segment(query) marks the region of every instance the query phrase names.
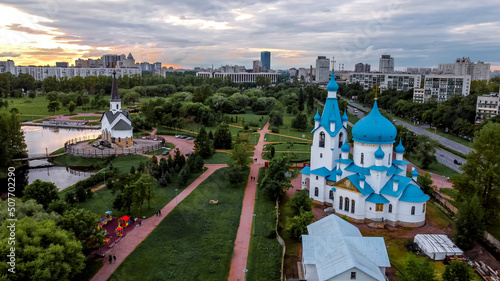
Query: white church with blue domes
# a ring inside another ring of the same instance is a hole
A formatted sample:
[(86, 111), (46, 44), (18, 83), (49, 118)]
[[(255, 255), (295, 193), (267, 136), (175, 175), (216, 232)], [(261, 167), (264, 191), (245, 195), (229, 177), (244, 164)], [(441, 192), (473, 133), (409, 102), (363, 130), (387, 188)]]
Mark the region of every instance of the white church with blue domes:
[(347, 115), (341, 115), (337, 99), (338, 86), (332, 73), (331, 79), (327, 87), (329, 93), (321, 116), (318, 111), (314, 118), (315, 124), (313, 131), (313, 139), (310, 166), (301, 170), (302, 178), (302, 189), (308, 189), (311, 197), (317, 202), (332, 206), (337, 214), (344, 215), (357, 222), (384, 222), (390, 225), (417, 227), (425, 224), (426, 202), (430, 199), (421, 189), (416, 181), (418, 173), (415, 169), (412, 173), (412, 178), (406, 177), (407, 163), (403, 158), (404, 148), (401, 142), (393, 149), (397, 132), (395, 126), (379, 112), (376, 100), (370, 113), (356, 123), (352, 128), (353, 144), (353, 155), (349, 158), (351, 149), (347, 141)]

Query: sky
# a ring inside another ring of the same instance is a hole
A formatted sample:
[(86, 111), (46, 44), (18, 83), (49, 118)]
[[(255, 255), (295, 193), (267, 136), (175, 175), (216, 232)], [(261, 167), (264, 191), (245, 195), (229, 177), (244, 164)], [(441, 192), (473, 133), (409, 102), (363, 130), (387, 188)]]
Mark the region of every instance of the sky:
[(335, 57), (337, 70), (342, 63), (345, 70), (353, 70), (355, 63), (370, 63), (373, 70), (378, 70), (379, 59), (382, 54), (390, 54), (394, 59), (396, 69), (403, 70), (407, 67), (436, 67), (440, 63), (453, 63), (456, 58), (469, 57), (473, 62), (482, 61), (491, 63), (492, 70), (500, 68), (500, 4), (491, 0), (462, 1), (450, 0), (389, 0), (385, 1), (365, 0), (311, 1), (305, 0), (239, 0), (235, 1), (219, 0), (133, 0), (75, 0), (71, 1), (51, 0), (2, 0), (0, 7), (0, 61), (11, 59), (18, 65), (54, 65), (56, 61), (65, 61), (71, 64), (78, 58), (98, 58), (105, 54), (132, 54), (137, 62), (147, 61), (151, 63), (161, 61), (163, 65), (178, 68), (208, 67), (226, 65), (242, 65), (252, 69), (252, 60), (260, 60), (260, 51), (271, 51), (271, 69), (283, 69), (314, 66), (317, 56)]

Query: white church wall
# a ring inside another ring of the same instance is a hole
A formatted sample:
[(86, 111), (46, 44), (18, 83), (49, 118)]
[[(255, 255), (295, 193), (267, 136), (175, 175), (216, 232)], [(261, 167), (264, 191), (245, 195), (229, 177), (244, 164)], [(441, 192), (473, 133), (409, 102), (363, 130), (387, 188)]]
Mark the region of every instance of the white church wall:
[(111, 130), (111, 133), (114, 138), (128, 138), (132, 137), (133, 133), (133, 131), (131, 130)]
[[(425, 208), (423, 213), (422, 211), (424, 204), (424, 203), (402, 202), (402, 200), (399, 204), (398, 213), (399, 213), (398, 218), (401, 221), (412, 223), (423, 222), (425, 221), (425, 212), (426, 212)], [(412, 207), (415, 207), (415, 213), (413, 216), (411, 213)]]
[[(355, 267), (354, 268), (348, 269), (342, 273), (332, 278), (326, 280), (330, 281), (351, 280), (372, 281), (377, 280), (359, 269)], [(354, 274), (355, 272), (355, 277), (353, 278), (351, 277), (353, 272)]]
[[(379, 149), (379, 144), (371, 144), (354, 141), (353, 156), (354, 163), (359, 166), (369, 167), (375, 164), (375, 160), (374, 153)], [(390, 154), (392, 158), (392, 152), (393, 144), (382, 144), (381, 146), (384, 153), (384, 157), (382, 161), (383, 166), (389, 167), (388, 162), (389, 156)], [(361, 162), (361, 156), (362, 152), (364, 155), (362, 164)]]

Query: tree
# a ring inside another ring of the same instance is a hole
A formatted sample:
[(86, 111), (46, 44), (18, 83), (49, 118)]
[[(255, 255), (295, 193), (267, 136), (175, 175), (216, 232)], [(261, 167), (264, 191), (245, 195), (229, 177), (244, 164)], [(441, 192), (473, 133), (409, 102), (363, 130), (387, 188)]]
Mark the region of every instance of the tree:
[(455, 220), (455, 230), (456, 228), (455, 239), (456, 243), (459, 247), (463, 249), (467, 249), (471, 248), (474, 241), (482, 236), (484, 231), (484, 210), (477, 195), (474, 195), (470, 200), (466, 200), (462, 201), (459, 205), (457, 214)]
[[(184, 166), (186, 161), (185, 157), (180, 152), (180, 150), (176, 149), (176, 152), (173, 161), (173, 165), (175, 172), (179, 172)], [(167, 163), (169, 160), (170, 159), (167, 159)]]
[(430, 264), (427, 258), (419, 257), (416, 256), (412, 253), (408, 253), (403, 266), (403, 273), (398, 272), (399, 280), (406, 281), (435, 281), (435, 275), (434, 268)]
[[(12, 162), (12, 159), (21, 158), (26, 156), (26, 145), (24, 139), (23, 131), (21, 129), (21, 123), (19, 120), (19, 115), (14, 112), (9, 114), (5, 113), (0, 114), (0, 135), (0, 174), (0, 178), (7, 178), (8, 167), (20, 165)], [(20, 196), (22, 194), (16, 194), (16, 196)], [(17, 178), (15, 179), (18, 181), (21, 179)], [(15, 190), (22, 191), (19, 188)]]
[(460, 168), (465, 172), (453, 179), (455, 187), (459, 192), (458, 199), (463, 200), (477, 194), (484, 209), (486, 218), (495, 218), (499, 211), (500, 197), (500, 174), (498, 171), (498, 163), (500, 163), (500, 138), (497, 137), (500, 135), (500, 124), (496, 123), (488, 122), (476, 135), (473, 142), (471, 151), (466, 158), (467, 162)]
[(187, 169), (185, 168), (184, 168), (180, 171), (179, 176), (179, 184), (180, 186), (184, 186), (189, 178), (189, 173)]
[(245, 172), (248, 168), (248, 166), (251, 161), (249, 154), (246, 148), (243, 144), (236, 144), (232, 150), (228, 162), (228, 166), (227, 173), (230, 183), (234, 185), (243, 181), (244, 179)]
[(42, 205), (46, 209), (51, 202), (55, 200), (59, 199), (57, 187), (53, 183), (49, 182), (45, 182), (38, 179), (31, 184), (25, 187), (24, 192), (24, 200), (34, 199), (38, 203)]
[(227, 124), (221, 124), (217, 129), (214, 135), (214, 148), (217, 149), (231, 149), (232, 141), (232, 137), (231, 133)]
[(427, 194), (430, 194), (432, 191), (432, 186), (433, 181), (432, 181), (430, 173), (425, 173), (424, 175), (420, 175), (417, 177), (417, 181), (422, 187), (423, 192)]
[(138, 180), (133, 184), (133, 188), (135, 189), (136, 194), (134, 202), (138, 205), (141, 210), (142, 210), (142, 205), (145, 199), (148, 201), (148, 208), (150, 208), (150, 201), (154, 196), (155, 195), (153, 191), (153, 183), (154, 179), (151, 175), (147, 174), (142, 174)]
[[(0, 263), (0, 269), (5, 274), (9, 274), (9, 280), (38, 280), (42, 281), (47, 280), (70, 280), (84, 269), (86, 259), (82, 252), (82, 247), (80, 243), (71, 232), (64, 230), (57, 226), (55, 221), (51, 220), (38, 220), (28, 217), (16, 221), (15, 274), (6, 273), (10, 265), (6, 262)], [(0, 251), (4, 257), (11, 253), (10, 248), (14, 246), (9, 245), (10, 229), (3, 226), (0, 232)]]
[(291, 237), (297, 240), (300, 240), (302, 235), (307, 233), (307, 226), (313, 222), (314, 220), (314, 216), (312, 212), (310, 211), (304, 211), (299, 215), (293, 216), (292, 221), (287, 230), (290, 232)]
[(61, 228), (72, 232), (75, 236), (81, 243), (83, 248), (83, 252), (86, 256), (93, 250), (98, 249), (104, 245), (104, 236), (102, 232), (96, 231), (96, 227), (99, 220), (99, 216), (91, 211), (83, 209), (72, 209), (65, 211), (63, 215), (57, 224)]
[(304, 109), (304, 105), (306, 102), (306, 95), (302, 87), (300, 87), (298, 98), (298, 109), (301, 113)]
[(269, 115), (270, 117), (270, 121), (269, 121), (272, 127), (273, 126), (278, 127), (283, 125), (283, 116), (282, 112), (277, 110), (272, 110)]
[(309, 192), (306, 190), (300, 190), (300, 191), (295, 193), (295, 194), (290, 200), (290, 208), (291, 208), (294, 215), (298, 215), (304, 212), (311, 211), (313, 203), (313, 199), (309, 197)]
[(60, 103), (57, 101), (53, 101), (49, 103), (47, 107), (48, 111), (53, 113), (53, 114), (60, 109)]
[(193, 171), (197, 172), (198, 171), (202, 171), (204, 166), (204, 162), (202, 157), (200, 156), (196, 156), (194, 163)]
[(285, 174), (289, 169), (291, 165), (288, 158), (284, 157), (285, 158), (276, 158), (272, 159), (269, 163), (269, 167), (266, 172), (266, 175), (261, 183), (261, 187), (263, 191), (268, 197), (270, 200), (275, 201), (282, 198), (286, 190), (291, 187), (290, 180), (289, 178), (286, 178)]
[(0, 224), (4, 224), (7, 225), (6, 222), (7, 219), (15, 219), (19, 220), (25, 217), (30, 217), (38, 221), (46, 220), (48, 219), (56, 221), (60, 220), (60, 215), (54, 212), (49, 213), (44, 209), (42, 205), (37, 203), (34, 199), (31, 199), (24, 202), (21, 200), (16, 201), (14, 217), (12, 217), (12, 213), (9, 210), (8, 201), (0, 200)]
[(195, 153), (203, 158), (207, 158), (214, 154), (213, 147), (212, 141), (209, 138), (207, 133), (204, 127), (202, 127), (199, 133), (196, 137), (194, 141), (194, 145)]
[(68, 110), (71, 115), (74, 111), (76, 107), (76, 104), (72, 101), (71, 100), (68, 104)]
[(275, 147), (273, 146), (271, 146), (270, 153), (271, 158), (274, 158), (275, 154)]
[(459, 260), (454, 260), (446, 266), (445, 271), (442, 276), (443, 280), (444, 281), (470, 281), (474, 279), (474, 275), (472, 269), (466, 264), (465, 264)]
[(305, 113), (300, 112), (292, 121), (292, 125), (291, 123), (292, 128), (294, 128), (300, 130), (306, 130), (308, 125), (307, 117)]
[(418, 144), (416, 150), (416, 155), (417, 159), (421, 161), (422, 167), (424, 169), (428, 169), (430, 165), (431, 164), (437, 161), (435, 154), (435, 149), (438, 145), (438, 142), (425, 135), (418, 135), (417, 140), (418, 138)]

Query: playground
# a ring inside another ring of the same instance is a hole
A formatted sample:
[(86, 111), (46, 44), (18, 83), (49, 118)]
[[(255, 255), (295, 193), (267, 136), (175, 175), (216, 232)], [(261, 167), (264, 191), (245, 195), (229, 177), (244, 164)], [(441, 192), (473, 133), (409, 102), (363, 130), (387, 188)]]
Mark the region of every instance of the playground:
[(113, 218), (111, 212), (112, 211), (107, 211), (103, 217), (101, 217), (97, 229), (104, 232), (105, 236), (105, 240), (106, 244), (99, 249), (91, 252), (96, 255), (101, 255), (106, 253), (110, 249), (114, 247), (118, 243), (129, 233), (134, 229), (142, 225), (143, 219), (131, 218), (127, 216), (123, 216), (119, 218)]

